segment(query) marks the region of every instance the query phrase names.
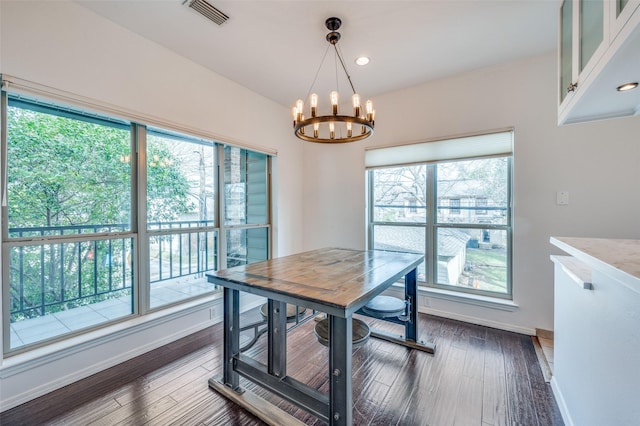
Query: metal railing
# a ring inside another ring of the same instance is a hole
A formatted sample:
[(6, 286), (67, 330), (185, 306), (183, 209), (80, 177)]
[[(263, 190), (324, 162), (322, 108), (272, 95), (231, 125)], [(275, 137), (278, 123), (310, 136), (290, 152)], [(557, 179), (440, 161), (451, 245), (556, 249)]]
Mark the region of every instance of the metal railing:
[[(13, 246), (9, 253), (10, 313), (12, 321), (35, 317), (109, 299), (131, 294), (134, 275), (134, 258), (133, 238), (129, 236), (120, 239), (117, 235), (110, 239), (95, 239), (48, 242)], [(210, 221), (149, 222), (149, 229), (169, 231), (158, 235), (150, 235), (150, 284), (195, 275), (203, 276), (204, 272), (217, 268), (217, 231), (210, 228), (201, 229), (213, 225)], [(14, 238), (91, 235), (118, 232), (129, 232), (129, 224), (97, 224), (89, 225), (10, 228), (9, 235)], [(185, 229), (196, 228), (192, 233)], [(171, 229), (183, 231), (170, 233)]]

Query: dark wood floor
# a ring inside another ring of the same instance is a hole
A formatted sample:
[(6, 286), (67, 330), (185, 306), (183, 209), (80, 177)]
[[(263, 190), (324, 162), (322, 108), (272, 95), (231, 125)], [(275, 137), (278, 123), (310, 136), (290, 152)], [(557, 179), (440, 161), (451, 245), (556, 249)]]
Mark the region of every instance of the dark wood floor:
[[(420, 314), (420, 338), (437, 343), (436, 355), (432, 355), (374, 339), (353, 351), (354, 425), (480, 425), (518, 425), (531, 426), (562, 425), (562, 420), (549, 385), (544, 381), (530, 337), (508, 332)], [(263, 425), (261, 421), (208, 388), (207, 379), (221, 372), (221, 324), (213, 327), (0, 414), (1, 425), (241, 425)], [(328, 390), (327, 373), (327, 349), (316, 341), (312, 331), (314, 320), (291, 330), (288, 336), (289, 355), (288, 371), (291, 376), (324, 391)], [(269, 399), (307, 424), (320, 426), (323, 422), (241, 380), (244, 386)], [(246, 353), (264, 361), (266, 335)], [(396, 325), (376, 322), (376, 327), (400, 332)]]

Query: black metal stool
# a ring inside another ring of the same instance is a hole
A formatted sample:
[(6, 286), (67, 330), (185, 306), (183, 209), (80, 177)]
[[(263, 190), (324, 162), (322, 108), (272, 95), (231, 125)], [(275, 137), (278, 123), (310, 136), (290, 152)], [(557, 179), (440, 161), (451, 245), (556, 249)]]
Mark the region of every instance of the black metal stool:
[[(352, 348), (355, 348), (365, 343), (370, 338), (370, 328), (365, 322), (359, 319), (352, 318)], [(329, 322), (326, 317), (315, 324), (314, 331), (318, 341), (325, 346), (329, 346)]]
[[(290, 304), (286, 304), (286, 314), (287, 322), (293, 322), (297, 319), (301, 318), (305, 314), (306, 308), (302, 306), (298, 306)], [(261, 314), (265, 319), (268, 318), (268, 304), (264, 303), (266, 304), (261, 305), (260, 310)], [(297, 307), (297, 313), (295, 312)]]
[(361, 309), (363, 313), (374, 318), (379, 318), (404, 317), (406, 314), (406, 303), (405, 301), (395, 297), (381, 295), (374, 298)]

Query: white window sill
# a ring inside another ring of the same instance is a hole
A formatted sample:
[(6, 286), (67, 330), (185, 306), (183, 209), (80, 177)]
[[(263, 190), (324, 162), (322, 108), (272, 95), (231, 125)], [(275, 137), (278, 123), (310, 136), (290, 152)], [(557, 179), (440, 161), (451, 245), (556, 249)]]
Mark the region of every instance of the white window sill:
[[(510, 300), (486, 296), (459, 292), (449, 290), (439, 289), (429, 287), (419, 286), (418, 291), (419, 298), (426, 297), (473, 305), (494, 309), (512, 312), (519, 309), (519, 305)], [(404, 292), (404, 284), (397, 283), (393, 285), (390, 291), (394, 293), (400, 291)], [(428, 304), (422, 303), (419, 305), (428, 307)]]
[(516, 311), (520, 306), (511, 300), (466, 293), (462, 293), (454, 291), (439, 289), (424, 287), (419, 287), (419, 294), (434, 298), (457, 302), (507, 311)]
[(145, 315), (128, 319), (88, 332), (76, 336), (70, 337), (5, 358), (0, 365), (0, 379), (41, 365), (109, 342), (157, 325), (184, 315), (221, 303), (222, 293), (216, 293), (211, 295), (189, 302)]

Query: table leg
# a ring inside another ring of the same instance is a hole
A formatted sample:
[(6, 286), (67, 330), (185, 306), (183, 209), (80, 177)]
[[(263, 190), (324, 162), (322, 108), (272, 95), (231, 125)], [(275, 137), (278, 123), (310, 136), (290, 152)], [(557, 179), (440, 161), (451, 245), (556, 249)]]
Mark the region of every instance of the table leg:
[(239, 291), (224, 287), (224, 316), (223, 320), (224, 328), (224, 336), (223, 357), (224, 361), (223, 368), (223, 383), (235, 391), (240, 392), (239, 383), (239, 375), (234, 369), (234, 358), (240, 353), (239, 346), (239, 336), (240, 332), (239, 317)]
[(351, 425), (353, 420), (352, 409), (352, 317), (345, 318), (329, 315), (329, 370), (330, 380), (329, 403), (329, 417), (330, 425)]
[(268, 373), (281, 378), (286, 376), (286, 352), (287, 348), (286, 343), (287, 326), (286, 309), (286, 303), (268, 299)]
[(418, 318), (417, 314), (418, 310), (417, 287), (417, 274), (416, 269), (414, 269), (405, 275), (405, 299), (408, 303), (408, 320), (405, 324), (405, 332), (406, 339), (416, 343), (417, 340), (417, 324)]

